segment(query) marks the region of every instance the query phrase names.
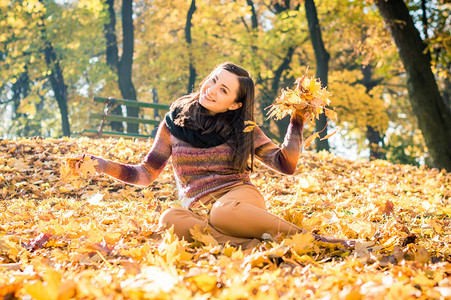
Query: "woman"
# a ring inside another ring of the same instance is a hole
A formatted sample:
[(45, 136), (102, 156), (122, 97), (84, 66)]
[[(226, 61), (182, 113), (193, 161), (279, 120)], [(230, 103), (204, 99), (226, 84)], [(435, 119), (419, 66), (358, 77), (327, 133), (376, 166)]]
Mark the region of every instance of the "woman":
[[(304, 230), (266, 211), (264, 198), (251, 182), (249, 175), (253, 167), (254, 157), (272, 169), (285, 174), (294, 174), (301, 149), (303, 126), (308, 117), (300, 111), (296, 111), (292, 116), (284, 142), (279, 149), (257, 126), (250, 132), (244, 132), (245, 121), (254, 121), (254, 83), (247, 71), (232, 63), (223, 63), (214, 69), (202, 83), (200, 90), (176, 100), (160, 125), (155, 140), (149, 153), (139, 165), (128, 165), (89, 155), (98, 162), (96, 168), (98, 173), (105, 174), (124, 182), (136, 185), (147, 186), (153, 182), (163, 169), (171, 155), (177, 187), (182, 207), (169, 209), (160, 216), (159, 225), (161, 229), (174, 227), (174, 231), (179, 237), (189, 241), (193, 240), (190, 230), (197, 225), (203, 229), (207, 228), (213, 237), (220, 243), (228, 242), (248, 248), (253, 246), (266, 236), (291, 235)], [(353, 241), (325, 237), (314, 235), (315, 239), (341, 244), (346, 247), (353, 247)], [(207, 219), (194, 211), (212, 204)]]

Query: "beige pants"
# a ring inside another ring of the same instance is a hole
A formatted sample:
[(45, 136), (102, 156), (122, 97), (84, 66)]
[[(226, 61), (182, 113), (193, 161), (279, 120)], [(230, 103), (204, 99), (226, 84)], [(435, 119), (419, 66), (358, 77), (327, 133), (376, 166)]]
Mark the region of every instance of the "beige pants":
[[(263, 197), (259, 191), (253, 186), (246, 184), (240, 183), (213, 193), (200, 199), (191, 209), (181, 208), (172, 208), (165, 211), (161, 216), (159, 222), (160, 229), (174, 227), (174, 232), (180, 237), (190, 242), (193, 241), (190, 231), (196, 224), (203, 228), (208, 228), (212, 236), (220, 243), (224, 243), (228, 242), (245, 248), (249, 248), (257, 244), (264, 233), (269, 233), (273, 238), (280, 234), (291, 235), (302, 231), (302, 229), (266, 211), (265, 202)], [(212, 203), (209, 215), (205, 217), (195, 211), (203, 206), (199, 203), (202, 203), (207, 206)]]

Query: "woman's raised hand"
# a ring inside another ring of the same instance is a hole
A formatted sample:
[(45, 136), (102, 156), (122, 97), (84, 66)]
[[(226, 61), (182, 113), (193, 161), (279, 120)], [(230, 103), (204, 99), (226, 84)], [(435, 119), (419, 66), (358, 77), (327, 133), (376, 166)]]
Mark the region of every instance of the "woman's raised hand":
[(301, 124), (305, 124), (310, 117), (310, 112), (304, 109), (300, 110), (301, 109), (296, 109), (293, 113), (291, 119), (293, 121), (297, 121), (301, 123)]

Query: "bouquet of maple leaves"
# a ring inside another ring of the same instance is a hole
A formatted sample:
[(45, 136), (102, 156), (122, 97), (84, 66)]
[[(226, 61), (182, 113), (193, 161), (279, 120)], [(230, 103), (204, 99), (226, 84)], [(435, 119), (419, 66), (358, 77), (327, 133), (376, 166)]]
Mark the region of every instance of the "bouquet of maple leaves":
[[(288, 115), (292, 115), (296, 111), (301, 111), (308, 119), (310, 116), (312, 123), (315, 119), (319, 119), (319, 115), (324, 112), (327, 118), (336, 120), (336, 113), (332, 110), (326, 107), (330, 104), (330, 92), (321, 86), (321, 82), (312, 76), (308, 76), (307, 73), (295, 81), (296, 86), (294, 90), (289, 88), (282, 90), (281, 94), (269, 108), (268, 114), (268, 119), (273, 118), (276, 120), (280, 120)], [(313, 140), (318, 137), (322, 130), (314, 133), (306, 139), (303, 145), (304, 147), (308, 147)], [(327, 135), (320, 140), (326, 139), (336, 133), (336, 131), (331, 134)]]

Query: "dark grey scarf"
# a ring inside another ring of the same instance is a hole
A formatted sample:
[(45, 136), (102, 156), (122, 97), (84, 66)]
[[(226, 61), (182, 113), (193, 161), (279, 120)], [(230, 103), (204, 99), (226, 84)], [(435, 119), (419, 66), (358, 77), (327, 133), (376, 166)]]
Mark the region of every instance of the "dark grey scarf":
[(203, 135), (201, 130), (195, 130), (184, 127), (179, 126), (173, 123), (177, 115), (177, 110), (169, 111), (165, 116), (165, 121), (172, 135), (190, 144), (194, 147), (199, 148), (209, 148), (217, 146), (225, 143), (226, 141), (215, 132), (204, 134)]

